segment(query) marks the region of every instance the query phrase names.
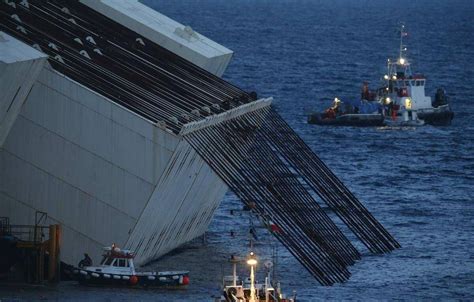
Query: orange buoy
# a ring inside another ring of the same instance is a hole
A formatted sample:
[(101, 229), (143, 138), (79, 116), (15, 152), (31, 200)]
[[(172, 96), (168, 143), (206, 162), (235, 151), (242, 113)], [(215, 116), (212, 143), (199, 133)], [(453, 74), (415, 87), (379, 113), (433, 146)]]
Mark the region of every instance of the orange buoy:
[(129, 283), (132, 285), (136, 285), (138, 282), (138, 277), (136, 275), (132, 275), (129, 280)]
[(183, 276), (182, 283), (182, 285), (188, 285), (190, 280), (189, 277), (190, 276)]

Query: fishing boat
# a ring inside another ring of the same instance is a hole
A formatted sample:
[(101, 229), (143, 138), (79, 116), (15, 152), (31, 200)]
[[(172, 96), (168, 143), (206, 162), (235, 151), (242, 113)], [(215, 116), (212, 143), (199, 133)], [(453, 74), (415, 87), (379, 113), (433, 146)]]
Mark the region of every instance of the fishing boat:
[[(221, 296), (214, 301), (219, 302), (296, 302), (296, 294), (294, 293), (292, 298), (286, 298), (281, 289), (279, 282), (275, 282), (271, 277), (272, 276), (273, 262), (270, 260), (265, 261), (263, 264), (266, 270), (266, 275), (264, 283), (260, 283), (256, 280), (255, 273), (258, 260), (256, 255), (252, 250), (248, 256), (248, 257), (242, 259), (233, 255), (230, 260), (233, 266), (233, 275), (223, 277), (223, 288)], [(240, 278), (237, 274), (237, 264), (243, 262), (244, 262), (250, 266), (250, 276), (245, 278)]]
[(121, 287), (153, 287), (184, 288), (189, 284), (189, 271), (183, 271), (149, 272), (142, 272), (136, 271), (133, 261), (134, 253), (129, 250), (123, 250), (119, 248), (114, 244), (110, 247), (103, 247), (103, 258), (99, 266), (92, 266), (92, 262), (87, 255), (79, 264), (79, 267), (74, 269), (73, 272), (80, 284), (89, 285), (122, 286)]
[(361, 94), (361, 101), (353, 102), (349, 101), (337, 102), (337, 98), (332, 106), (321, 113), (312, 112), (308, 116), (308, 123), (322, 125), (353, 126), (421, 126), (427, 124), (440, 126), (451, 124), (454, 114), (449, 104), (449, 100), (443, 88), (438, 88), (433, 100), (425, 92), (426, 77), (422, 74), (417, 74), (412, 72), (410, 63), (405, 55), (407, 49), (403, 39), (408, 35), (403, 24), (400, 31), (400, 45), (399, 56), (397, 60), (387, 60), (387, 72), (383, 77), (381, 87), (375, 91), (370, 91), (367, 82), (363, 83)]

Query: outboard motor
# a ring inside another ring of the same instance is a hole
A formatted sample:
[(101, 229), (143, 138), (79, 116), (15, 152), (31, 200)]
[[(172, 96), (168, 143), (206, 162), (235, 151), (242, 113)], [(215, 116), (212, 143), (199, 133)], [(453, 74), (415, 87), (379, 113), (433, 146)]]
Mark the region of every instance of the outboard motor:
[(441, 88), (438, 88), (435, 95), (434, 101), (432, 105), (436, 108), (443, 105), (447, 105), (448, 103), (448, 99), (445, 93), (445, 90)]

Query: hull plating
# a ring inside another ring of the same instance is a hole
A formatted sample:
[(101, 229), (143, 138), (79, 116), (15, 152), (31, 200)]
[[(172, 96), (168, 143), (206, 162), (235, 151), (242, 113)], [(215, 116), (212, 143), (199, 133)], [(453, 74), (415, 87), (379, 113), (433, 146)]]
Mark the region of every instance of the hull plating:
[[(75, 264), (82, 258), (82, 253), (87, 252), (95, 259), (100, 258), (100, 248), (113, 242), (125, 246), (126, 242), (136, 242), (137, 238), (145, 242), (158, 240), (156, 234), (166, 230), (157, 247), (148, 246), (147, 250), (141, 249), (137, 250), (137, 264), (151, 260), (204, 233), (216, 207), (227, 190), (226, 185), (194, 155), (189, 154), (185, 159), (177, 148), (181, 138), (158, 128), (154, 124), (50, 69), (44, 69), (29, 96), (0, 151), (0, 212), (16, 224), (32, 224), (36, 210), (48, 212), (48, 223), (60, 223), (64, 226), (61, 256), (64, 262)], [(172, 178), (163, 173), (175, 169), (179, 168)], [(174, 198), (174, 192), (187, 192), (182, 197)], [(165, 200), (161, 198), (163, 194), (169, 197)], [(190, 176), (194, 181), (187, 181)], [(155, 225), (149, 230), (148, 225)]]

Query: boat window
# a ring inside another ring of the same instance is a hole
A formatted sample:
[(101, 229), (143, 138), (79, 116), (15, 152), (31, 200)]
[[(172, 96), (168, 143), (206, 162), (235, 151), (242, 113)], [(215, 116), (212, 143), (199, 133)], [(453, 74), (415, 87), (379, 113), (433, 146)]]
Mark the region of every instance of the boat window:
[(111, 265), (111, 264), (113, 260), (113, 258), (105, 257), (104, 257), (101, 263), (101, 264), (106, 265)]
[(112, 266), (113, 266), (117, 267), (118, 265), (118, 259), (113, 259)]
[(420, 86), (420, 81), (417, 80), (415, 83), (416, 83), (416, 86)]
[(410, 85), (410, 81), (405, 81), (405, 85), (408, 86)]
[(425, 81), (423, 80), (424, 81), (419, 81), (421, 82), (421, 86), (424, 86), (425, 85)]
[(126, 267), (126, 260), (124, 259), (119, 259), (119, 267)]
[(113, 261), (113, 266), (118, 267), (129, 267), (129, 264), (127, 259), (115, 259), (114, 263)]

